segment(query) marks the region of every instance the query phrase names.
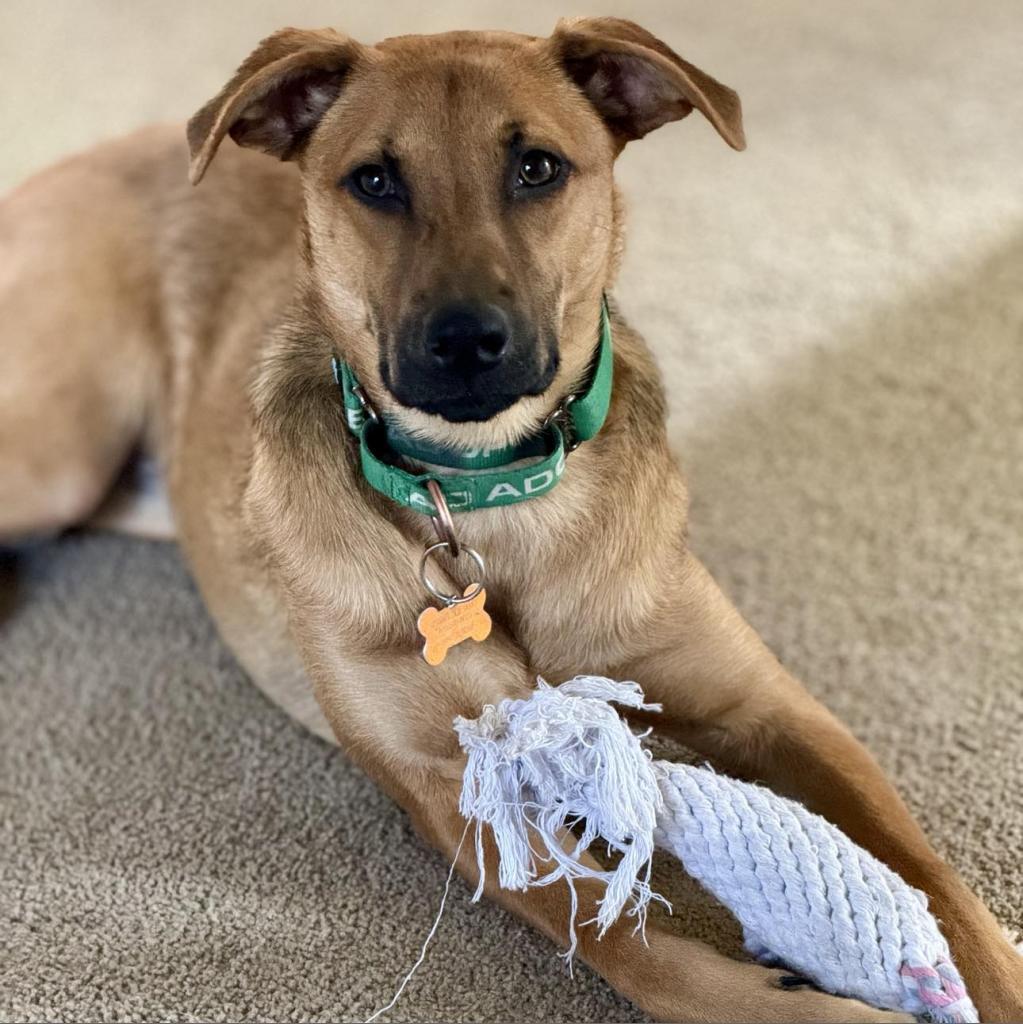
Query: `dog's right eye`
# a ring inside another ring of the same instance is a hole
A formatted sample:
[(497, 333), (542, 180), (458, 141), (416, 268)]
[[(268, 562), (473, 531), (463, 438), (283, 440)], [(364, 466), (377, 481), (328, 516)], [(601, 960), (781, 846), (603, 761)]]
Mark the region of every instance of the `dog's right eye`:
[(366, 165), (356, 170), (354, 179), (360, 191), (368, 197), (376, 199), (382, 198), (395, 192), (394, 184), (387, 170), (381, 165)]
[(358, 199), (367, 205), (386, 210), (397, 210), (407, 205), (408, 197), (396, 168), (380, 163), (371, 163), (358, 166), (346, 175), (339, 184), (345, 187)]

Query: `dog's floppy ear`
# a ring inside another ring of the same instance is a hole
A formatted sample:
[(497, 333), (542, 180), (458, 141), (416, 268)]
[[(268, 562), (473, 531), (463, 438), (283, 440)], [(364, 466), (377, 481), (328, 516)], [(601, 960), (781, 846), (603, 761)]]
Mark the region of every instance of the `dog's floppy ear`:
[(306, 30), (285, 28), (264, 39), (215, 98), (199, 110), (188, 123), (187, 134), (191, 154), (190, 181), (199, 183), (225, 134), (230, 134), (238, 145), (259, 149), (283, 160), (295, 158), (322, 117), (338, 97), (344, 77), (366, 48), (332, 29)]
[(737, 150), (745, 149), (740, 100), (736, 93), (676, 55), (667, 45), (631, 21), (609, 17), (560, 20), (551, 38), (557, 58), (568, 75), (598, 111), (620, 144), (643, 136), (663, 124), (686, 117), (694, 108), (700, 111), (728, 144)]

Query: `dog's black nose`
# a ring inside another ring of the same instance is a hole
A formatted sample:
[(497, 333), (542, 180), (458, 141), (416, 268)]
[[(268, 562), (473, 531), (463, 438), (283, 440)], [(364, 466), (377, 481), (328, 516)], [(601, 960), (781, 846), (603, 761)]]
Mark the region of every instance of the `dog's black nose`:
[(509, 344), (511, 330), (508, 318), (499, 307), (488, 304), (449, 306), (439, 310), (430, 317), (426, 332), (426, 348), (430, 359), (440, 368), (470, 376), (494, 368), (502, 361)]

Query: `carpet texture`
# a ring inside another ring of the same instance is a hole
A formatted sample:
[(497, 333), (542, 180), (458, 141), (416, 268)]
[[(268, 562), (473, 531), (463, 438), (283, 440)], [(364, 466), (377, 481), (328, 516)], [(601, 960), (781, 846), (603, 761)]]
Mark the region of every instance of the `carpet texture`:
[[(620, 165), (633, 225), (618, 300), (655, 345), (668, 380), (672, 439), (692, 481), (692, 543), (782, 659), (870, 745), (940, 848), (1011, 930), (1023, 927), (1023, 187), (1023, 20), (1017, 0), (929, 0), (712, 4), (620, 1), (615, 10), (642, 22), (743, 95), (751, 149), (732, 154), (696, 116), (630, 148)], [(0, 616), (0, 1020), (358, 1020), (387, 1001), (430, 927), (448, 866), (414, 837), (404, 816), (336, 751), (298, 730), (250, 686), (218, 640), (173, 545), (88, 533), (35, 547), (3, 562)], [(147, 120), (185, 117), (214, 91), (255, 40), (281, 24), (339, 24), (367, 40), (398, 32), (489, 25), (543, 33), (552, 25), (546, 4), (463, 3), (362, 5), (273, 0), (236, 5), (5, 0), (0, 9), (0, 185), (6, 187), (59, 154)], [(390, 1020), (639, 1021), (641, 1014), (581, 965), (569, 979), (549, 943), (492, 905), (473, 906), (457, 881), (434, 948)], [(724, 914), (663, 865), (660, 877), (677, 903), (677, 927), (734, 950), (737, 931)]]

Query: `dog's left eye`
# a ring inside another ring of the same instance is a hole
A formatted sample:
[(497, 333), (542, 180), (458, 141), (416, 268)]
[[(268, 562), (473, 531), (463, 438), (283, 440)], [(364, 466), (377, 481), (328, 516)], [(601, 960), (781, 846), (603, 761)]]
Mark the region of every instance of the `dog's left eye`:
[(531, 150), (522, 156), (519, 166), (517, 183), (519, 187), (528, 188), (537, 188), (554, 183), (560, 176), (562, 167), (560, 159), (553, 154), (540, 150)]

